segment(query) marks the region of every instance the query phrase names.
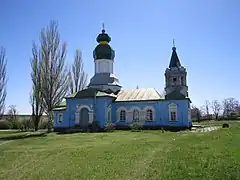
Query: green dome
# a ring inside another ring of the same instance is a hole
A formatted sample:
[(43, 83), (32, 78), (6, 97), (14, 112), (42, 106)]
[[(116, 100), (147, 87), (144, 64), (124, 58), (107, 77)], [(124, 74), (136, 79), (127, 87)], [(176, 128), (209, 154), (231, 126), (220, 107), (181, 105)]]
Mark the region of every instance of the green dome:
[(104, 29), (103, 29), (101, 34), (98, 35), (96, 39), (99, 44), (97, 46), (94, 50), (93, 53), (94, 60), (101, 59), (108, 59), (113, 60), (115, 56), (115, 52), (114, 51), (109, 44), (109, 43), (111, 40), (112, 39), (108, 36), (107, 32), (106, 34)]
[(114, 60), (115, 56), (115, 54), (114, 49), (113, 51), (109, 44), (98, 44), (93, 53), (94, 60), (99, 59), (109, 59)]

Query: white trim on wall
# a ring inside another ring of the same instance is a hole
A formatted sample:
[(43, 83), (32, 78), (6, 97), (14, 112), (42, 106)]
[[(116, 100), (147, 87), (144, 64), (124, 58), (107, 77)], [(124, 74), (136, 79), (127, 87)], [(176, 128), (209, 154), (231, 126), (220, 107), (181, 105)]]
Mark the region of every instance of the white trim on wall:
[(128, 112), (127, 108), (123, 107), (119, 107), (121, 108), (118, 108), (116, 113), (117, 117), (117, 121), (120, 121), (120, 113), (123, 109), (124, 110), (126, 114), (126, 117), (125, 121), (129, 120), (128, 119), (128, 114), (129, 110)]
[(152, 110), (152, 114), (153, 118), (151, 121), (155, 121), (155, 108), (152, 106), (147, 106), (143, 108), (144, 116), (144, 118), (147, 122), (147, 111), (148, 109)]
[[(168, 106), (169, 117), (169, 121), (176, 121), (178, 120), (177, 107), (178, 109), (177, 104), (173, 103), (170, 103)], [(171, 117), (171, 113), (175, 113), (175, 120), (172, 119)]]
[(91, 106), (85, 105), (78, 105), (76, 106), (75, 119), (75, 125), (81, 124), (80, 123), (80, 113), (83, 108), (87, 108), (89, 112), (88, 114), (89, 116), (89, 123), (92, 123), (93, 119), (93, 109), (89, 107)]

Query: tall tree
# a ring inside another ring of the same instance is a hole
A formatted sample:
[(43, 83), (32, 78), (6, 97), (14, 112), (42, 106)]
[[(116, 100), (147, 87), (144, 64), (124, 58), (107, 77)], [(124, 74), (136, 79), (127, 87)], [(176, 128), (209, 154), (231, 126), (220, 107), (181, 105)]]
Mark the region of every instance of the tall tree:
[(212, 109), (215, 116), (215, 119), (218, 120), (219, 114), (221, 110), (222, 106), (221, 108), (221, 103), (217, 100), (213, 100), (211, 104)]
[(31, 118), (33, 122), (35, 131), (37, 131), (40, 120), (41, 117), (44, 111), (43, 104), (43, 98), (41, 90), (42, 86), (41, 76), (44, 74), (42, 74), (41, 63), (41, 53), (39, 53), (38, 49), (35, 43), (33, 43), (32, 52), (32, 57), (30, 61), (31, 65), (32, 73), (31, 71), (32, 88), (30, 96), (30, 102), (32, 109), (32, 116)]
[(206, 100), (203, 107), (206, 114), (208, 120), (210, 120), (210, 102), (207, 100)]
[(58, 23), (55, 21), (51, 21), (49, 25), (41, 30), (40, 41), (41, 46), (36, 53), (41, 55), (38, 56), (41, 66), (41, 93), (43, 100), (43, 106), (45, 111), (48, 116), (48, 130), (51, 131), (52, 125), (52, 111), (55, 106), (60, 103), (67, 92), (69, 83), (68, 70), (65, 65), (66, 54), (67, 52), (67, 47), (66, 43), (61, 43), (60, 38), (58, 27)]
[(3, 114), (5, 109), (5, 101), (7, 93), (6, 88), (7, 81), (6, 78), (6, 65), (7, 61), (6, 60), (6, 56), (5, 49), (2, 47), (0, 47), (0, 119)]
[(70, 87), (70, 92), (73, 93), (80, 91), (86, 88), (87, 84), (87, 74), (84, 70), (84, 66), (82, 56), (82, 54), (80, 50), (76, 50), (75, 55), (74, 62), (69, 71), (70, 84), (69, 89)]
[(231, 114), (232, 113), (235, 111), (236, 111), (237, 108), (239, 103), (238, 100), (237, 100), (234, 98), (227, 98), (225, 99), (224, 99), (222, 103), (223, 105), (222, 104), (223, 108), (223, 115), (229, 117)]

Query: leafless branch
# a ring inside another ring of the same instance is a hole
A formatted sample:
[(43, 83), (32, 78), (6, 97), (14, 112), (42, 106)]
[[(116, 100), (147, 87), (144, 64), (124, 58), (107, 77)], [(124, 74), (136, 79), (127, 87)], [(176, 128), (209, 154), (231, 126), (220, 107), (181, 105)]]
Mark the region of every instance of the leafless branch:
[(213, 100), (211, 105), (214, 115), (215, 115), (215, 119), (218, 120), (219, 114), (221, 110), (222, 106), (221, 108), (221, 103), (217, 100)]
[(85, 71), (84, 72), (84, 67), (82, 57), (81, 51), (80, 50), (76, 50), (74, 62), (69, 71), (70, 84), (69, 89), (70, 87), (70, 92), (73, 93), (77, 92), (86, 88), (87, 84), (87, 75)]
[(41, 59), (41, 54), (38, 50), (37, 46), (34, 42), (33, 44), (32, 51), (32, 57), (30, 61), (31, 65), (32, 73), (31, 71), (32, 88), (30, 96), (30, 103), (32, 107), (32, 118), (34, 125), (35, 130), (38, 130), (38, 126), (39, 122), (44, 110), (43, 103), (43, 98), (41, 90), (42, 86), (42, 80), (41, 78), (42, 74), (41, 63), (42, 57)]

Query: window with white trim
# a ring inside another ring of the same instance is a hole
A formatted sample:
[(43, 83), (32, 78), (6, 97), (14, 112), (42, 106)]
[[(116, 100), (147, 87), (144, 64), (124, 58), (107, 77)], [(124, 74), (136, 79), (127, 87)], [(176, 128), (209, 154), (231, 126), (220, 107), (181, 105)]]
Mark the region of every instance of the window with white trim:
[(139, 111), (136, 109), (134, 109), (133, 114), (133, 121), (139, 121)]
[(126, 119), (126, 111), (125, 110), (121, 110), (120, 113), (120, 121), (125, 121)]
[(177, 119), (177, 105), (173, 103), (172, 103), (168, 105), (169, 115), (169, 120), (172, 121), (176, 121)]
[(153, 111), (151, 109), (147, 109), (146, 113), (146, 117), (147, 121), (152, 121), (153, 119)]
[(62, 123), (63, 121), (63, 114), (61, 113), (62, 114), (58, 114), (58, 123)]

